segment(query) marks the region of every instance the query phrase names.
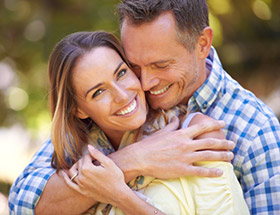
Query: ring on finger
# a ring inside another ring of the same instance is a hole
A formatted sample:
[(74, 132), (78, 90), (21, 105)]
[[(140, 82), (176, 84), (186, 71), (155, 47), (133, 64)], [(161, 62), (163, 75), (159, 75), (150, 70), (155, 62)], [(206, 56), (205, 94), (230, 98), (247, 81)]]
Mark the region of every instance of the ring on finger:
[(78, 175), (78, 173), (75, 173), (71, 178), (70, 180), (73, 181)]

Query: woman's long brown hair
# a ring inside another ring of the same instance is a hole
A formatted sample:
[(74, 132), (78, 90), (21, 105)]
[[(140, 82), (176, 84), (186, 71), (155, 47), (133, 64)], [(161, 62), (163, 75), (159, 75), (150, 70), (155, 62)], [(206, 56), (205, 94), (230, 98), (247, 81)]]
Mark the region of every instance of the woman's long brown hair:
[(50, 94), (49, 92), (50, 105), (52, 116), (52, 123), (51, 138), (54, 148), (54, 152), (52, 158), (52, 166), (58, 170), (68, 168), (76, 161), (79, 159), (82, 154), (82, 148), (88, 141), (88, 134), (93, 121), (89, 119), (82, 120), (75, 116), (75, 111), (77, 108), (76, 96), (72, 84), (72, 70), (76, 64), (77, 60), (96, 47), (107, 47), (116, 51), (127, 64), (128, 64), (119, 40), (118, 38), (107, 32), (100, 31), (96, 32), (79, 32), (71, 34), (62, 39), (56, 46), (50, 55), (49, 68)]

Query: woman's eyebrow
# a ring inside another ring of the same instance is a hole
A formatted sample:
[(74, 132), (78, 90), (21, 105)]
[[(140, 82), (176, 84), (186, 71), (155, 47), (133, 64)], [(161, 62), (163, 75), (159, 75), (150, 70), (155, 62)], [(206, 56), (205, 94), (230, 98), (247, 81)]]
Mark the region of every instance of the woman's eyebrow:
[[(96, 88), (97, 88), (103, 84), (104, 83), (100, 83), (96, 84), (96, 85), (92, 87), (88, 90), (87, 91), (85, 94), (85, 99), (88, 93)], [(115, 70), (113, 74), (117, 73), (117, 72), (121, 66), (124, 62), (122, 60), (122, 63), (121, 61)]]
[(88, 90), (87, 91), (85, 94), (85, 98), (86, 98), (88, 93), (96, 88), (97, 88), (103, 84), (104, 83), (100, 83), (96, 84), (96, 85), (92, 87)]
[(114, 72), (114, 74), (114, 76), (116, 72), (117, 74), (117, 72), (121, 66), (124, 62), (123, 61), (121, 62), (120, 63), (117, 67)]

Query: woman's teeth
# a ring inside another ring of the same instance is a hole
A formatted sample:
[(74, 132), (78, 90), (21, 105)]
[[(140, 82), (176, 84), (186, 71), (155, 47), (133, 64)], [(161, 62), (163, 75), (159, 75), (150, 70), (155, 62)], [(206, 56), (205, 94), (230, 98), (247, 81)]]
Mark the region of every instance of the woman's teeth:
[(131, 104), (131, 105), (126, 108), (126, 109), (121, 111), (116, 114), (118, 115), (123, 115), (127, 114), (131, 112), (136, 109), (137, 103), (135, 99), (134, 100)]
[(149, 90), (150, 94), (155, 95), (161, 94), (168, 90), (171, 85), (171, 84), (167, 86), (160, 90), (154, 91), (150, 91)]

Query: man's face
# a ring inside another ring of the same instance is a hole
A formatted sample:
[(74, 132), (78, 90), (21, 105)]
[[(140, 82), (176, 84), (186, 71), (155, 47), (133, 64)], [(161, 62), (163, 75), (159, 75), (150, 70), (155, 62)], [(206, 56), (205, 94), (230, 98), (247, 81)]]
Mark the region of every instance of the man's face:
[(166, 12), (150, 23), (137, 26), (131, 24), (125, 20), (121, 29), (121, 36), (126, 55), (134, 68), (135, 73), (140, 77), (143, 90), (146, 91), (146, 95), (150, 105), (154, 109), (160, 108), (164, 109), (168, 109), (180, 103), (186, 104), (188, 100), (194, 92), (195, 90), (199, 88), (206, 78), (205, 67), (205, 61), (199, 57), (197, 53), (198, 45), (196, 45), (194, 51), (191, 53), (180, 43), (176, 33), (174, 16), (169, 12)]

